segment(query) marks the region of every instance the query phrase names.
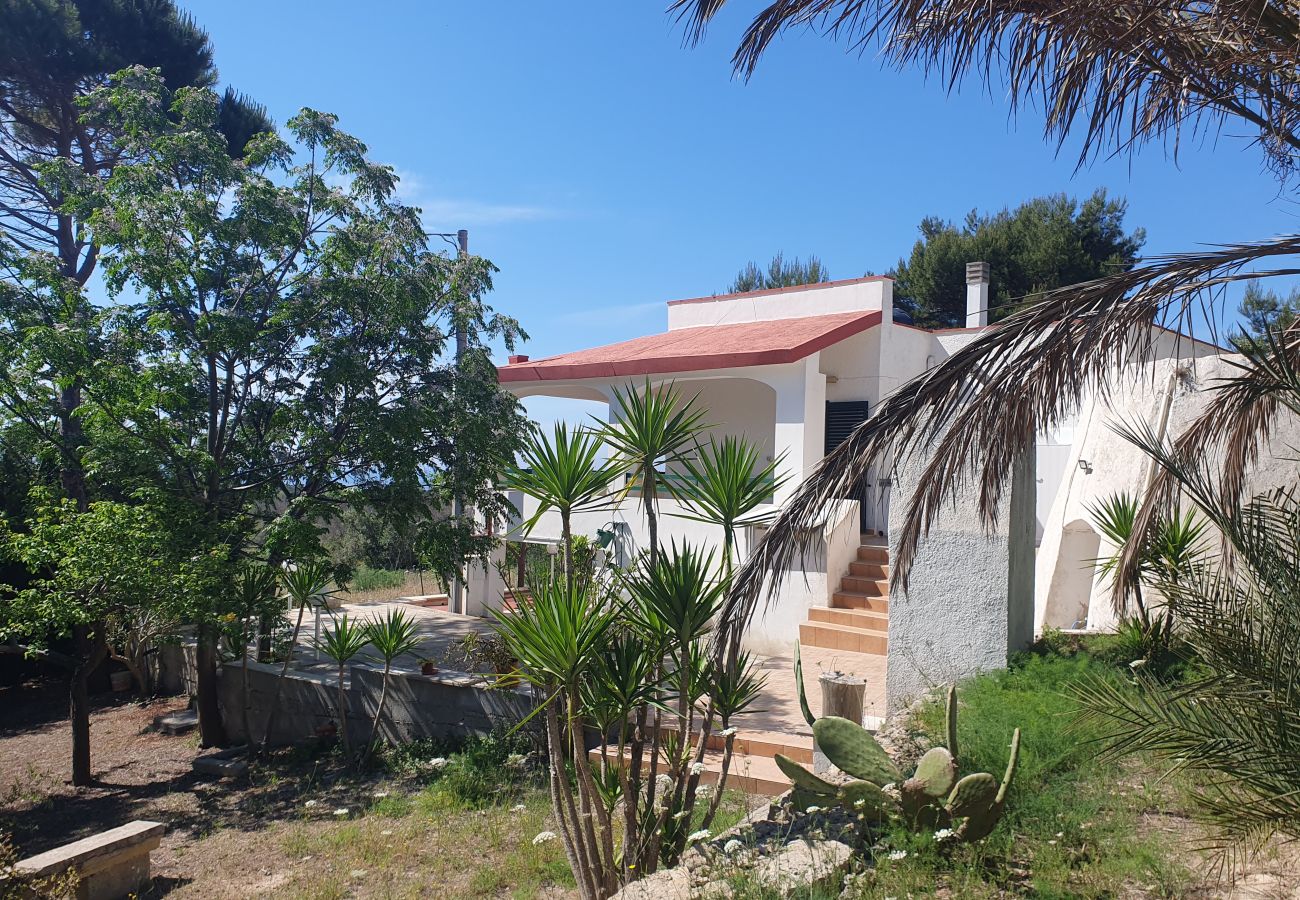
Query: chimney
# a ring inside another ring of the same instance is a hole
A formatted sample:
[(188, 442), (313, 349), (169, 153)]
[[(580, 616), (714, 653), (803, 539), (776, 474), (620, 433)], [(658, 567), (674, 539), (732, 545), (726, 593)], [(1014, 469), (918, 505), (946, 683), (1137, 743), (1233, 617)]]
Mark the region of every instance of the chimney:
[(981, 328), (989, 325), (989, 301), (990, 267), (987, 262), (971, 262), (966, 264), (966, 281), (967, 285), (966, 302), (966, 320), (965, 324), (967, 328)]
[(524, 354), (520, 354), (516, 355), (510, 355), (508, 358), (508, 364), (512, 365), (529, 362), (529, 356)]

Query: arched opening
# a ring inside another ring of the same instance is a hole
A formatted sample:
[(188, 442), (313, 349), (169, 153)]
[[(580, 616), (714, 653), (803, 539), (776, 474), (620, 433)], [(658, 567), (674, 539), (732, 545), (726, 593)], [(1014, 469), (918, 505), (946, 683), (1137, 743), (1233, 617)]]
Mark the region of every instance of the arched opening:
[(1100, 551), (1100, 537), (1087, 520), (1077, 519), (1064, 526), (1055, 570), (1052, 576), (1044, 624), (1057, 627), (1083, 627), (1088, 622), (1090, 602), (1097, 574), (1097, 561)]

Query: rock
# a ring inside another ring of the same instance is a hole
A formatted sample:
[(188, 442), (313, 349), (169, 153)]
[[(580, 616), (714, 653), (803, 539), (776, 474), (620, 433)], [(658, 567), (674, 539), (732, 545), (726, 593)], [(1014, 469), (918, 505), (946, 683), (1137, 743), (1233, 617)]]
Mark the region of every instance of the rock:
[(660, 871), (629, 885), (614, 895), (614, 900), (691, 900), (691, 886), (689, 872), (684, 868), (678, 867), (671, 869)]
[(716, 881), (710, 883), (702, 888), (698, 894), (701, 900), (730, 900), (734, 895), (733, 887), (724, 881)]
[(755, 880), (760, 886), (779, 890), (786, 894), (799, 894), (806, 891), (830, 889), (848, 867), (853, 856), (850, 846), (838, 841), (811, 841), (801, 840), (791, 842), (775, 855), (760, 862), (755, 871)]
[(246, 774), (249, 767), (246, 760), (231, 756), (228, 750), (219, 753), (200, 756), (193, 760), (192, 767), (193, 771), (199, 774), (209, 775), (221, 778), (237, 778)]
[(196, 711), (191, 709), (183, 709), (156, 716), (153, 723), (156, 730), (169, 735), (179, 735), (189, 732), (198, 726), (198, 716)]

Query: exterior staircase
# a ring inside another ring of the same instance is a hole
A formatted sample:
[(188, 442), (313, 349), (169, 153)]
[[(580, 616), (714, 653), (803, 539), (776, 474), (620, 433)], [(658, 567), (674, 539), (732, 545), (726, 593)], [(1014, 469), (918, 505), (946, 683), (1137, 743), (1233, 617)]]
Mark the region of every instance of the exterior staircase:
[(807, 621), (800, 626), (801, 645), (876, 655), (886, 655), (888, 646), (889, 561), (887, 540), (882, 537), (864, 536), (857, 553), (857, 559), (850, 563), (849, 572), (841, 578), (840, 589), (834, 593), (829, 607), (811, 607)]

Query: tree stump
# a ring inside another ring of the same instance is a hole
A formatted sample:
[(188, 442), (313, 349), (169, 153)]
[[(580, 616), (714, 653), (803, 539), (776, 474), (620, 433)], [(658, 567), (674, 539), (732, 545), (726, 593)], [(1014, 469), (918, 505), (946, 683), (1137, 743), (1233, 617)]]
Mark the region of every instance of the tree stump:
[[(819, 678), (822, 694), (822, 716), (840, 716), (858, 724), (863, 723), (865, 680), (856, 676), (837, 672), (820, 674)], [(833, 767), (830, 761), (821, 751), (814, 738), (814, 753), (813, 768), (815, 773), (824, 773)]]

